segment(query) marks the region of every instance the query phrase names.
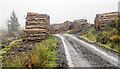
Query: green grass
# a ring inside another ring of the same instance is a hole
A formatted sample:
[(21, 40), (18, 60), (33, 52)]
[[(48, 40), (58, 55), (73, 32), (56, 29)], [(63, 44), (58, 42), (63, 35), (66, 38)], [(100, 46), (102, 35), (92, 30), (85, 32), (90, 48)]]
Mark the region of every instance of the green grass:
[[(97, 37), (101, 38), (100, 37), (107, 37), (105, 34), (102, 34), (100, 35), (100, 31), (92, 28), (92, 29), (90, 29), (87, 34), (80, 36), (80, 38), (82, 38), (88, 41), (91, 42), (91, 41), (96, 42), (98, 44), (105, 47), (105, 48), (108, 48), (108, 49), (118, 52), (118, 47), (117, 44), (114, 44), (114, 48), (111, 48), (111, 44), (112, 44), (112, 42), (109, 42), (109, 43), (104, 44), (98, 41), (97, 41)], [(109, 31), (105, 33), (112, 34)], [(105, 41), (101, 39), (101, 41)], [(108, 39), (109, 37), (107, 38)], [(108, 41), (110, 41), (108, 40)], [(99, 35), (100, 35), (100, 36)], [(100, 39), (99, 39), (100, 40)]]
[(16, 46), (14, 47), (18, 46), (19, 47), (18, 41), (19, 42), (23, 41), (21, 40), (23, 39), (20, 39), (12, 41), (10, 44), (4, 44), (2, 45), (6, 47), (5, 48), (1, 50), (0, 49), (0, 54), (5, 54), (9, 49), (10, 51), (11, 47), (12, 47)]
[[(43, 67), (56, 67), (56, 60), (55, 62), (57, 54), (56, 48), (56, 44), (57, 40), (55, 36), (54, 35), (50, 35), (47, 39), (43, 41), (33, 48), (29, 55), (29, 58), (25, 59), (29, 62), (26, 62), (26, 65), (29, 65), (29, 67), (33, 67), (31, 65), (32, 63), (32, 65), (36, 67), (36, 66), (40, 67), (38, 66)], [(31, 64), (29, 64), (30, 62)]]
[[(0, 54), (5, 54), (5, 56), (1, 56), (2, 60), (5, 62), (1, 64), (4, 66), (5, 67), (21, 67), (23, 62), (22, 55), (19, 56), (15, 55), (14, 56), (12, 55), (6, 56), (7, 51), (11, 49), (13, 47), (19, 47), (20, 46), (19, 42), (22, 42), (22, 39), (20, 39), (12, 41), (10, 44), (2, 44), (6, 47), (4, 49), (0, 50)], [(3, 57), (4, 57), (4, 58), (3, 59)], [(15, 63), (16, 62), (18, 63)]]
[[(55, 60), (56, 60), (57, 56), (56, 46), (57, 40), (57, 39), (54, 35), (50, 35), (47, 39), (42, 41), (43, 42), (38, 43), (38, 45), (34, 46), (31, 51), (30, 49), (27, 53), (18, 55), (19, 54), (4, 57), (3, 60), (3, 64), (1, 64), (5, 67), (24, 67), (22, 66), (27, 67), (25, 66), (30, 67), (56, 67), (57, 64)], [(21, 39), (19, 40), (14, 41), (9, 44), (10, 48), (11, 46), (15, 46), (19, 47), (19, 43), (17, 46), (16, 43), (21, 41)]]
[(74, 30), (69, 30), (64, 33), (70, 33)]
[(91, 41), (92, 41), (96, 42), (96, 38), (99, 33), (99, 31), (94, 30), (96, 29), (91, 28), (89, 31), (89, 33), (88, 31), (85, 35), (79, 36), (84, 39), (85, 39), (90, 42)]
[(90, 42), (91, 40), (90, 41), (87, 37), (83, 36), (80, 36), (80, 38), (82, 38)]
[(94, 41), (92, 42), (96, 42), (98, 45), (103, 46), (106, 48), (107, 48), (114, 51), (118, 52), (118, 49), (113, 49), (108, 45), (100, 43), (88, 38), (85, 36), (80, 36), (80, 38), (82, 38), (88, 41), (89, 42)]

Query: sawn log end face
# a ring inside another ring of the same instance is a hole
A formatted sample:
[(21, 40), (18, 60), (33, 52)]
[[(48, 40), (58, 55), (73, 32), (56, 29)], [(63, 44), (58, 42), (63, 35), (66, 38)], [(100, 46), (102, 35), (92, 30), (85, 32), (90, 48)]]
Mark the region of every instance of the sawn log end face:
[(29, 12), (27, 14), (26, 20), (26, 24), (23, 37), (22, 36), (23, 41), (40, 41), (44, 40), (49, 36), (49, 32), (50, 28), (49, 29), (50, 25), (50, 20), (49, 22), (50, 18), (47, 14), (41, 14)]

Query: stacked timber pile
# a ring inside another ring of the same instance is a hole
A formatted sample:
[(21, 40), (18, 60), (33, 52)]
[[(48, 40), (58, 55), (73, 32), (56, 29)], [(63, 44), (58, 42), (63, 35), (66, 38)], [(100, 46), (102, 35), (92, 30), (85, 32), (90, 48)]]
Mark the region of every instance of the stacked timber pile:
[(95, 23), (95, 28), (98, 29), (103, 30), (105, 28), (103, 28), (106, 24), (106, 22), (116, 18), (118, 17), (118, 12), (111, 12), (109, 13), (97, 14), (95, 18), (94, 25)]
[(75, 20), (73, 21), (74, 25), (74, 30), (80, 30), (85, 29), (83, 30), (88, 30), (90, 26), (87, 21), (86, 19), (77, 19), (79, 20)]
[(86, 19), (77, 19), (79, 20), (69, 21), (65, 21), (64, 23), (58, 24), (53, 24), (50, 26), (51, 30), (49, 31), (53, 34), (64, 33), (66, 33), (66, 31), (70, 31), (71, 30), (75, 33), (77, 33), (83, 30), (87, 31), (87, 29), (88, 31), (91, 26), (90, 23), (89, 25)]
[(50, 33), (55, 34), (61, 33), (65, 33), (66, 31), (71, 29), (72, 27), (72, 22), (70, 21), (65, 21), (64, 23), (58, 24), (53, 24), (50, 26), (51, 30), (50, 28)]
[(44, 40), (48, 37), (50, 33), (49, 32), (50, 28), (49, 27), (50, 25), (49, 16), (45, 14), (41, 14), (28, 12), (27, 14), (26, 23), (25, 29), (24, 32), (23, 40), (26, 41), (40, 41)]

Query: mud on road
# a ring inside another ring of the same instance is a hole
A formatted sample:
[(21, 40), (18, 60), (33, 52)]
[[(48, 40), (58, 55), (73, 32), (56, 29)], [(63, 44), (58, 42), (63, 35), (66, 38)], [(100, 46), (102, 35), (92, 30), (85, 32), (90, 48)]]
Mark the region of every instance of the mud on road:
[(64, 47), (62, 42), (60, 38), (58, 36), (57, 38), (58, 40), (56, 49), (57, 49), (58, 54), (57, 55), (57, 60), (56, 61), (58, 65), (56, 66), (59, 67), (68, 67), (68, 65), (65, 53)]
[[(78, 38), (75, 34), (75, 36), (71, 35), (70, 36), (66, 34), (56, 34), (56, 35), (60, 41), (60, 38), (62, 42), (61, 45), (58, 45), (63, 47), (61, 48), (66, 47), (63, 45), (66, 45), (67, 48), (66, 49), (67, 49), (69, 53), (67, 54), (65, 48), (62, 50), (65, 50), (66, 59), (68, 62), (69, 67), (117, 67), (116, 63), (110, 59), (105, 56), (106, 53), (105, 51), (105, 54), (100, 54), (104, 52), (104, 51), (106, 49), (100, 49), (102, 52), (99, 53), (99, 49), (98, 51), (99, 47), (95, 47), (96, 49), (97, 50), (92, 49), (89, 45), (88, 47), (87, 44), (85, 44), (79, 41), (80, 40), (82, 39)], [(114, 55), (111, 56), (113, 57), (110, 56), (111, 58), (114, 57), (117, 57), (117, 54), (113, 53)], [(107, 53), (108, 57), (110, 55), (112, 55), (108, 53), (110, 52)], [(75, 39), (76, 37), (77, 39), (77, 40)], [(97, 44), (92, 44), (95, 45)], [(90, 44), (89, 42), (88, 44)], [(71, 37), (72, 36), (74, 37)], [(71, 57), (68, 57), (69, 56)]]

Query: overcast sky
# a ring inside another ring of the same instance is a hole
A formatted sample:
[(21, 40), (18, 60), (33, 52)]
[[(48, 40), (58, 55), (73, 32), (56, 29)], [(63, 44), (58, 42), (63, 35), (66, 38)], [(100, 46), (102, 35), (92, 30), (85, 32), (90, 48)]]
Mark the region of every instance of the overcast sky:
[(118, 1), (120, 0), (7, 0), (9, 1), (5, 0), (0, 0), (0, 23), (3, 28), (5, 28), (5, 24), (7, 23), (6, 21), (8, 20), (10, 16), (12, 11), (15, 10), (16, 13), (18, 18), (19, 18), (19, 22), (21, 25), (21, 27), (24, 27), (25, 25), (25, 17), (27, 14), (27, 12), (33, 12), (43, 14), (48, 14), (50, 17), (50, 23), (53, 24), (62, 23), (67, 20), (72, 21), (78, 19), (84, 19), (82, 18), (89, 20), (87, 21), (93, 23), (94, 21), (94, 19), (96, 15), (97, 14), (116, 11), (118, 10)]

